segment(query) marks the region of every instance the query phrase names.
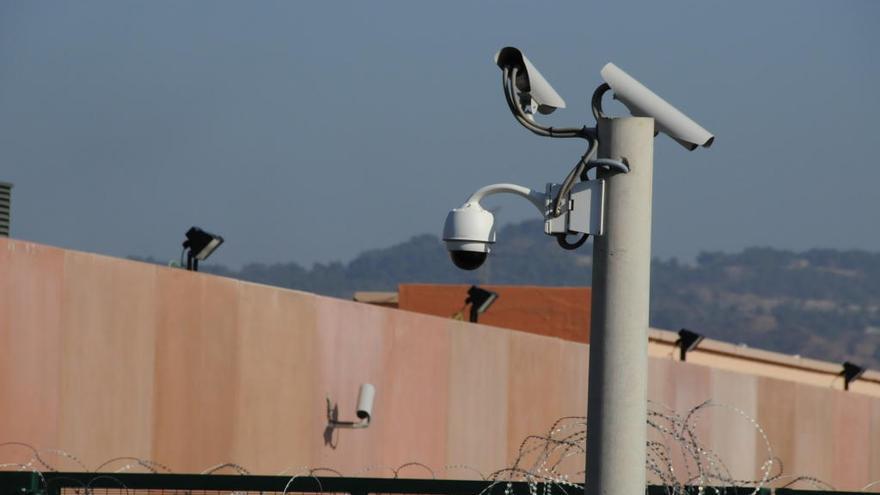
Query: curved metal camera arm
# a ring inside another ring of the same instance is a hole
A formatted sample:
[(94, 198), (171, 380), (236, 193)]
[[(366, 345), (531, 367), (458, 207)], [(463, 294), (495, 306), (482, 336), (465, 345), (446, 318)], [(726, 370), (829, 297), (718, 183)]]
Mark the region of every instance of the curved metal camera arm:
[[(515, 66), (502, 68), (502, 79), (505, 98), (509, 108), (517, 121), (526, 128), (535, 134), (546, 137), (569, 138), (582, 138), (588, 141), (588, 149), (565, 178), (560, 189), (551, 203), (549, 213), (552, 217), (557, 217), (562, 214), (563, 205), (570, 193), (576, 181), (588, 180), (587, 173), (591, 168), (601, 167), (619, 172), (627, 173), (630, 167), (619, 161), (606, 159), (596, 160), (595, 158), (598, 147), (598, 134), (596, 129), (585, 126), (581, 128), (562, 128), (544, 127), (534, 122), (533, 118), (525, 113), (519, 104), (515, 81), (520, 69)], [(601, 97), (610, 87), (606, 84), (602, 84), (595, 92), (592, 99), (592, 105), (593, 114), (597, 121), (603, 116), (601, 109)]]
[(542, 217), (545, 215), (547, 198), (546, 194), (537, 192), (526, 187), (510, 183), (499, 183), (482, 187), (471, 195), (464, 204), (475, 203), (479, 204), (481, 200), (487, 196), (504, 193), (510, 193), (524, 198), (537, 208)]
[(518, 97), (515, 82), (520, 69), (514, 66), (502, 69), (502, 82), (505, 98), (509, 108), (517, 121), (526, 128), (535, 134), (546, 137), (567, 138), (582, 138), (591, 141), (595, 140), (597, 134), (595, 129), (584, 126), (580, 128), (558, 128), (542, 126), (534, 122), (533, 118), (525, 113), (518, 102)]

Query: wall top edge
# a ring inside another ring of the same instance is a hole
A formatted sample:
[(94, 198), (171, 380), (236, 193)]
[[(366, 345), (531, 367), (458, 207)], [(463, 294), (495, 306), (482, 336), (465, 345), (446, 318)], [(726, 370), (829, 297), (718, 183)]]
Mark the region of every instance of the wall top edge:
[[(701, 352), (731, 356), (745, 360), (758, 361), (776, 365), (835, 375), (840, 374), (842, 365), (830, 362), (824, 361), (739, 345), (707, 338), (701, 342), (695, 352)], [(673, 346), (679, 338), (677, 332), (653, 328), (649, 328), (649, 340)], [(860, 379), (880, 383), (880, 371), (867, 370)]]

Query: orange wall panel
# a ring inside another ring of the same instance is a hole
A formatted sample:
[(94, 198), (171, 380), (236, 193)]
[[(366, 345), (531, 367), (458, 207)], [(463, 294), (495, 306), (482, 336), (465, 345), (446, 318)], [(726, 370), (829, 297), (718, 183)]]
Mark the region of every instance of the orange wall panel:
[(234, 440), (235, 414), (234, 402), (237, 398), (237, 378), (239, 371), (237, 336), (238, 324), (237, 281), (205, 276), (189, 277), (181, 270), (173, 270), (158, 280), (160, 320), (165, 323), (157, 328), (156, 353), (156, 388), (154, 408), (156, 430), (154, 453), (163, 462), (191, 471), (212, 465), (216, 458), (211, 452), (222, 452), (229, 457)]
[[(793, 418), (795, 435), (795, 451), (787, 469), (791, 474), (806, 475), (823, 480), (833, 479), (834, 469), (834, 427), (833, 423), (834, 415), (833, 395), (840, 392), (795, 383), (795, 401), (796, 407)], [(822, 448), (815, 448), (821, 444)]]
[[(785, 381), (764, 377), (757, 377), (758, 388), (756, 397), (757, 407), (757, 414), (755, 418), (767, 436), (774, 455), (783, 461), (785, 473), (795, 473), (795, 454), (798, 448), (797, 441), (798, 434), (795, 428), (795, 418), (799, 408), (794, 384)], [(766, 458), (766, 448), (762, 441), (758, 441), (755, 448), (758, 458)], [(775, 463), (772, 470), (773, 475), (779, 473), (781, 467)], [(778, 487), (783, 486), (792, 480), (788, 478), (774, 485)]]
[[(508, 441), (509, 417), (507, 405), (509, 399), (508, 380), (510, 365), (510, 348), (511, 332), (483, 325), (473, 325), (451, 320), (446, 324), (450, 329), (450, 354), (449, 379), (450, 384), (446, 419), (448, 438), (445, 464), (470, 466), (487, 474), (501, 467), (497, 460), (508, 461), (511, 447)], [(453, 473), (467, 478), (472, 477), (474, 473), (461, 468)]]
[(872, 401), (869, 397), (837, 392), (832, 395), (832, 420), (833, 446), (831, 450), (832, 466), (832, 478), (845, 481), (839, 486), (834, 486), (839, 490), (855, 491), (860, 490), (866, 483), (860, 481), (869, 479), (870, 467), (866, 462), (854, 462), (852, 455), (856, 452), (869, 454), (871, 443), (880, 442), (880, 437), (871, 438), (867, 433), (865, 426), (870, 424), (871, 405)]
[(60, 249), (33, 244), (0, 240), (0, 354), (0, 441), (32, 442), (41, 445), (58, 445), (61, 408), (61, 374), (63, 306), (65, 252)]
[(67, 252), (64, 260), (61, 333), (60, 380), (62, 422), (58, 441), (59, 445), (91, 445), (90, 452), (84, 452), (80, 459), (87, 465), (96, 465), (108, 459), (96, 453), (115, 451), (126, 445), (138, 445), (129, 456), (150, 456), (151, 430), (153, 417), (155, 329), (156, 307), (154, 281), (155, 268), (144, 264), (127, 266), (112, 259), (92, 256), (86, 257)]
[(292, 445), (310, 446), (314, 437), (321, 435), (320, 426), (325, 415), (323, 403), (305, 404), (303, 398), (320, 397), (326, 391), (318, 389), (317, 362), (316, 307), (299, 293), (280, 291), (264, 286), (253, 286), (251, 290), (241, 291), (238, 314), (241, 331), (237, 332), (236, 341), (238, 363), (236, 381), (232, 389), (236, 391), (234, 405), (234, 437), (232, 455), (227, 459), (247, 465), (263, 465), (266, 473), (276, 474), (310, 464), (313, 456), (307, 448), (291, 449)]
[[(737, 453), (724, 459), (725, 465), (734, 479), (746, 480), (759, 478), (754, 467), (767, 459), (766, 449), (758, 451), (756, 446), (765, 444), (749, 418), (756, 418), (758, 413), (757, 406), (757, 397), (758, 377), (743, 375), (716, 369), (710, 369), (710, 397), (717, 406), (709, 408), (707, 412), (708, 417), (702, 418), (711, 428), (708, 445), (713, 451)], [(729, 405), (736, 408), (728, 408), (721, 405)]]
[[(880, 439), (880, 410), (880, 401), (872, 400), (870, 406), (870, 414), (869, 425), (867, 429), (868, 434), (869, 450), (867, 457), (868, 468), (869, 474), (867, 479), (872, 481), (880, 480)], [(876, 485), (872, 488), (876, 491)]]
[[(498, 293), (499, 297), (486, 312), (479, 317), (480, 323), (584, 343), (589, 342), (590, 312), (590, 287), (557, 287), (486, 285), (480, 287)], [(403, 310), (449, 318), (461, 310), (466, 321), (469, 317), (469, 309), (464, 304), (470, 285), (400, 284), (399, 289), (399, 309)]]

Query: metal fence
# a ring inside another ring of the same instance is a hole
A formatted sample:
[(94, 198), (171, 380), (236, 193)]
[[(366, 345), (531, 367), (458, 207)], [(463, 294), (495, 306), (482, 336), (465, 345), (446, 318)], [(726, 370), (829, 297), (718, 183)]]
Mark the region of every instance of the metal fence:
[[(14, 472), (0, 472), (0, 495), (210, 495), (289, 494), (302, 495), (323, 494), (357, 495), (380, 494), (436, 495), (575, 495), (583, 493), (580, 485), (530, 484), (525, 482), (405, 479), (296, 476), (219, 475), (57, 472), (39, 473), (18, 471)], [(761, 488), (756, 495), (849, 495), (863, 492), (817, 491)], [(751, 488), (708, 488), (688, 487), (687, 491), (697, 495), (752, 495), (756, 491)], [(669, 495), (671, 490), (667, 486), (651, 485), (646, 488), (646, 495)]]

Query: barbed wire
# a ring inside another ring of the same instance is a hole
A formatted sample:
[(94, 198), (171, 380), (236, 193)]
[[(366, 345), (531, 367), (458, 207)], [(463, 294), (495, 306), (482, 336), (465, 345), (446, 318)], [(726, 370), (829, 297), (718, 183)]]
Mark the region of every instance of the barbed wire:
[[(167, 473), (172, 473), (172, 470), (168, 467), (160, 463), (154, 461), (128, 456), (121, 456), (106, 461), (94, 469), (95, 472), (99, 472), (105, 467), (117, 461), (134, 461), (123, 466), (115, 471), (117, 473), (129, 470), (137, 465), (143, 467), (154, 474), (159, 472), (161, 470)], [(83, 466), (84, 470), (88, 471), (88, 469)]]
[(395, 479), (399, 478), (400, 471), (407, 467), (414, 466), (421, 467), (428, 471), (432, 479), (436, 479), (436, 475), (434, 470), (425, 464), (420, 462), (407, 462), (398, 467), (395, 471), (394, 476)]
[(92, 484), (99, 480), (108, 479), (116, 482), (123, 490), (125, 494), (129, 493), (129, 489), (122, 481), (115, 477), (109, 474), (100, 474), (95, 477), (90, 479), (88, 483), (85, 487), (85, 494), (88, 495), (93, 493)]
[(216, 472), (226, 468), (232, 469), (241, 475), (250, 475), (251, 472), (239, 464), (227, 462), (228, 463), (221, 463), (205, 469), (200, 474), (206, 475), (215, 474)]
[[(50, 454), (65, 458), (75, 463), (84, 470), (88, 469), (79, 458), (72, 454), (68, 452), (58, 449), (41, 449), (37, 451), (40, 454)], [(42, 463), (47, 467), (50, 467), (44, 463), (46, 462)]]
[(866, 491), (871, 487), (880, 485), (880, 479), (874, 481), (869, 483), (863, 487), (862, 488), (860, 491)]
[(353, 472), (353, 476), (388, 470), (395, 479), (397, 476), (397, 470), (393, 467), (385, 465), (375, 465), (373, 466), (369, 466), (359, 470)]
[(815, 477), (798, 475), (782, 475), (775, 479), (776, 482), (786, 479), (791, 480), (778, 488), (788, 488), (799, 482), (808, 482), (812, 488), (820, 490), (827, 490), (834, 491), (835, 489), (833, 486)]
[(327, 472), (339, 477), (345, 476), (339, 471), (335, 469), (327, 467), (317, 467), (310, 469), (309, 474), (313, 477), (316, 473), (323, 472)]
[(38, 450), (33, 446), (23, 442), (10, 441), (6, 442), (0, 443), (0, 448), (12, 446), (13, 447), (22, 447), (28, 449), (31, 453), (31, 457), (25, 465), (29, 470), (35, 462), (41, 464), (47, 471), (55, 471), (55, 469), (43, 460)]
[[(709, 492), (722, 493), (729, 489), (752, 488), (751, 495), (756, 495), (769, 484), (782, 478), (782, 462), (774, 454), (767, 434), (754, 418), (741, 409), (712, 401), (704, 401), (681, 415), (661, 404), (649, 402), (647, 426), (665, 441), (649, 440), (646, 445), (646, 471), (657, 479), (669, 495), (686, 495), (686, 486), (696, 486), (699, 493)], [(529, 484), (531, 495), (537, 495), (538, 484), (557, 487), (567, 493), (569, 489), (582, 489), (571, 480), (582, 479), (586, 472), (580, 469), (565, 473), (559, 468), (567, 458), (576, 457), (580, 462), (577, 466), (586, 466), (585, 449), (587, 434), (586, 417), (565, 417), (555, 422), (546, 435), (530, 435), (520, 444), (517, 456), (511, 466), (492, 473), (488, 478), (494, 482), (483, 492), (488, 494), (497, 484), (523, 480)], [(712, 408), (729, 411), (746, 421), (754, 430), (767, 454), (759, 466), (757, 476), (753, 479), (736, 478), (718, 454), (701, 442), (697, 432), (700, 416)], [(815, 486), (834, 490), (830, 484), (811, 476), (795, 476), (792, 482), (810, 482)], [(512, 489), (507, 485), (504, 492), (508, 492)]]
[(37, 475), (40, 480), (42, 484), (44, 489), (48, 489), (48, 484), (46, 479), (44, 475), (41, 471), (31, 468), (24, 464), (18, 463), (0, 463), (0, 470), (5, 470), (10, 467), (19, 468), (16, 470), (23, 471), (29, 471)]
[(479, 475), (481, 480), (487, 480), (486, 476), (482, 472), (475, 468), (467, 465), (461, 464), (457, 464), (453, 465), (447, 465), (439, 470), (443, 472), (447, 472), (453, 470), (466, 470), (475, 473)]
[[(783, 473), (783, 462), (774, 455), (768, 436), (759, 423), (742, 409), (710, 400), (701, 403), (681, 414), (664, 405), (649, 401), (647, 428), (660, 438), (650, 438), (646, 445), (646, 472), (664, 486), (668, 495), (687, 495), (686, 487), (695, 486), (699, 493), (710, 492), (721, 495), (728, 489), (752, 488), (751, 495), (757, 495), (761, 489), (773, 483), (786, 482), (781, 488), (789, 487), (797, 483), (808, 483), (814, 488), (835, 490), (830, 484), (815, 477)], [(512, 482), (523, 481), (528, 483), (530, 495), (539, 495), (539, 484), (543, 484), (544, 495), (554, 488), (566, 493), (582, 493), (583, 487), (577, 483), (585, 477), (587, 428), (586, 417), (568, 416), (556, 420), (544, 435), (530, 435), (523, 439), (510, 466), (495, 471), (486, 476), (480, 470), (465, 464), (446, 465), (438, 471), (467, 470), (492, 483), (479, 495), (489, 494), (498, 484), (504, 484), (506, 495), (512, 494)], [(700, 418), (711, 409), (726, 411), (747, 422), (754, 431), (766, 455), (761, 461), (754, 478), (735, 477), (718, 453), (701, 442), (698, 432)], [(44, 485), (46, 484), (42, 471), (58, 471), (45, 458), (46, 454), (56, 455), (76, 464), (86, 472), (99, 472), (116, 462), (127, 461), (116, 473), (140, 467), (152, 473), (173, 472), (168, 466), (151, 460), (128, 456), (110, 458), (91, 471), (75, 456), (63, 450), (53, 449), (40, 450), (24, 442), (0, 442), (0, 448), (13, 447), (26, 449), (31, 456), (25, 463), (11, 462), (0, 465), (0, 469), (28, 470), (38, 474)], [(423, 462), (411, 461), (397, 466), (378, 465), (366, 467), (354, 474), (389, 471), (396, 480), (406, 468), (418, 467), (429, 473), (432, 479), (437, 479), (437, 471)], [(301, 466), (289, 480), (284, 493), (296, 478), (309, 477), (318, 481), (320, 472), (342, 477), (342, 473), (334, 468)], [(231, 469), (242, 475), (252, 474), (246, 467), (227, 461), (204, 469), (200, 474), (214, 474), (223, 469)], [(878, 480), (864, 486), (862, 492), (880, 484)], [(289, 474), (293, 468), (286, 468), (278, 476)], [(100, 474), (119, 482), (111, 474)]]
[(322, 492), (324, 490), (319, 478), (316, 477), (310, 474), (296, 474), (289, 479), (285, 486), (283, 490), (282, 495), (286, 495), (287, 494), (291, 484), (298, 478), (303, 477), (307, 477), (315, 480), (318, 486), (319, 491)]

